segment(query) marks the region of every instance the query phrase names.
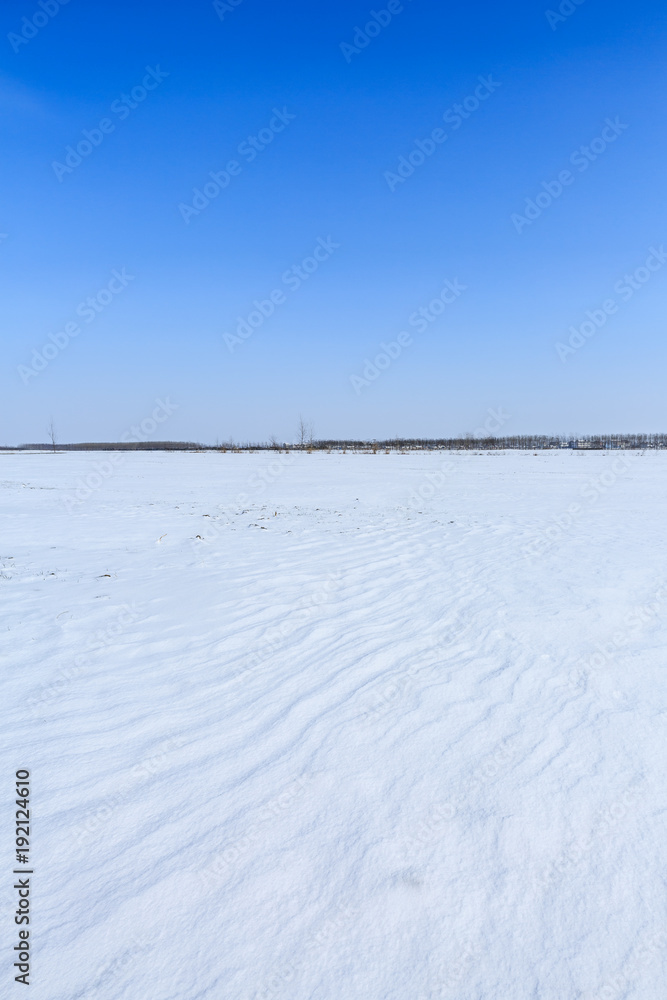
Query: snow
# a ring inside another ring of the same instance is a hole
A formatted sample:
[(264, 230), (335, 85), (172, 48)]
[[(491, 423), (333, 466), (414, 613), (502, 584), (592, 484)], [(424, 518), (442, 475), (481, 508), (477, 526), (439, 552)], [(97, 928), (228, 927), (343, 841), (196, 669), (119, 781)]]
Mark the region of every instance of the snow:
[[(33, 1000), (184, 1000), (323, 1000), (659, 998), (664, 997), (665, 931), (667, 681), (665, 674), (667, 455), (659, 453), (211, 454), (0, 454), (2, 628), (7, 666), (2, 674), (5, 815), (12, 827), (14, 770), (31, 769), (34, 892), (31, 927)], [(15, 905), (8, 865), (3, 902), (8, 924)]]

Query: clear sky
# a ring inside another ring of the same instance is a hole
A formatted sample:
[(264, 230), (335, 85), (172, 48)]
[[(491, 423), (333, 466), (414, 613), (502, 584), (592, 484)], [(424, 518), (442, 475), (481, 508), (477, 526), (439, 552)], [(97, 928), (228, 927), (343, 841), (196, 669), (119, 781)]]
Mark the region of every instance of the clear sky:
[(2, 364), (0, 444), (43, 441), (52, 416), (61, 441), (117, 440), (164, 401), (172, 412), (153, 437), (204, 441), (293, 439), (300, 412), (320, 437), (441, 436), (476, 431), (495, 410), (506, 433), (665, 430), (667, 243), (664, 118), (666, 10), (663, 0), (446, 4), (435, 0), (348, 0), (277, 3), (269, 0), (113, 1), (6, 0), (0, 10), (2, 143), (0, 237)]

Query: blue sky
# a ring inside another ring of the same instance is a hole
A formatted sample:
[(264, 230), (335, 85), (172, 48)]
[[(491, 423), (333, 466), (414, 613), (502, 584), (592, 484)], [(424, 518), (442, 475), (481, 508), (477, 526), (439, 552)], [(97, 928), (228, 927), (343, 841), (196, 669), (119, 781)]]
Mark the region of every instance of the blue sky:
[(663, 116), (667, 11), (658, 0), (446, 5), (429, 0), (277, 4), (262, 0), (179, 3), (10, 0), (0, 10), (0, 97), (3, 145), (0, 238), (3, 444), (44, 440), (52, 416), (62, 441), (117, 440), (167, 398), (176, 407), (158, 436), (199, 441), (292, 439), (301, 412), (320, 437), (438, 436), (477, 431), (494, 409), (507, 433), (666, 430), (664, 300), (667, 283)]

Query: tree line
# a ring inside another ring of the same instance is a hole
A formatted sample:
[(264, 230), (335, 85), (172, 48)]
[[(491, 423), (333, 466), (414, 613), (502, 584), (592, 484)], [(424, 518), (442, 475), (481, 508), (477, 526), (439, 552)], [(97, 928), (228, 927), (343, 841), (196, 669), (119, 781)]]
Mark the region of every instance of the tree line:
[(298, 436), (296, 441), (280, 443), (274, 438), (267, 442), (227, 443), (212, 445), (190, 442), (169, 441), (64, 443), (56, 445), (54, 440), (49, 443), (25, 444), (4, 449), (10, 451), (28, 450), (69, 452), (74, 451), (200, 451), (223, 452), (280, 451), (366, 451), (375, 453), (381, 451), (476, 450), (529, 450), (533, 451), (561, 449), (584, 450), (651, 449), (667, 449), (667, 434), (623, 434), (572, 436), (522, 435), (478, 437), (471, 435), (454, 438), (394, 438), (382, 440), (364, 440), (336, 439), (314, 440), (307, 432)]

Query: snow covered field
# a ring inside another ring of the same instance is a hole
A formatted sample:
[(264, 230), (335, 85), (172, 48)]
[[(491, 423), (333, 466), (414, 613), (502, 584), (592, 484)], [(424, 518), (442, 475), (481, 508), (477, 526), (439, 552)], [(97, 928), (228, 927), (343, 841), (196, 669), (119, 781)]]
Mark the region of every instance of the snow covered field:
[(126, 454), (107, 469), (105, 454), (0, 454), (2, 628), (5, 666), (1, 679), (5, 775), (4, 976), (9, 983), (15, 894), (11, 887), (14, 770), (28, 767), (32, 774), (34, 895), (31, 921), (33, 1000), (378, 1000), (661, 999), (665, 996), (667, 817), (665, 754), (667, 719), (667, 454), (565, 453), (422, 454)]

